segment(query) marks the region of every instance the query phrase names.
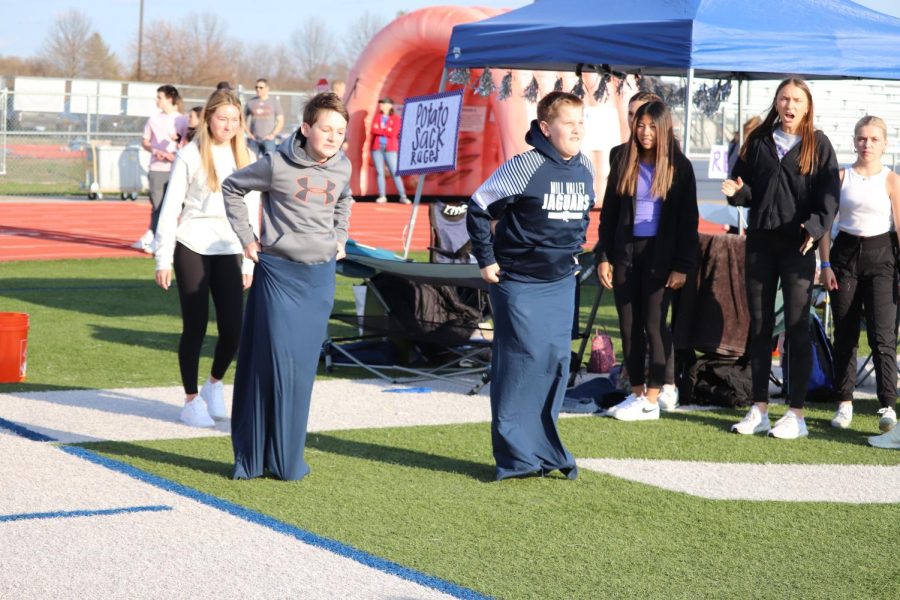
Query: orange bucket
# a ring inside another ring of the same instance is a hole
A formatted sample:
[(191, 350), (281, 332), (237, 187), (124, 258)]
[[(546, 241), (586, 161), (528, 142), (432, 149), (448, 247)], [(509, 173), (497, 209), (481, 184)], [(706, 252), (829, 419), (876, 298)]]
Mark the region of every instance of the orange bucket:
[(24, 381), (26, 375), (27, 353), (27, 338), (29, 326), (29, 315), (25, 313), (0, 312), (0, 383), (16, 383)]

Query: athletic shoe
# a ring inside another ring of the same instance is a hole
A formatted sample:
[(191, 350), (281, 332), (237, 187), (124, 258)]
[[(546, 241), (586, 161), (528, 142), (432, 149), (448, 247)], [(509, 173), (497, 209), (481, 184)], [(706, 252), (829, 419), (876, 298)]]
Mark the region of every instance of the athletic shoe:
[(209, 415), (214, 419), (219, 420), (227, 418), (227, 413), (224, 401), (224, 386), (221, 380), (215, 383), (208, 381), (204, 384), (200, 391), (200, 395), (206, 403)]
[(889, 432), (893, 430), (897, 423), (896, 411), (890, 407), (879, 409), (878, 414), (882, 416), (879, 420), (879, 429), (883, 432)]
[(730, 431), (736, 433), (744, 435), (749, 435), (769, 432), (771, 428), (770, 420), (767, 412), (764, 413), (754, 404), (742, 420), (731, 427)]
[(781, 439), (796, 439), (800, 437), (808, 436), (808, 431), (803, 417), (799, 416), (792, 410), (788, 410), (786, 414), (778, 420), (768, 433), (769, 436)]
[(619, 410), (625, 408), (631, 404), (638, 401), (639, 398), (643, 400), (644, 396), (637, 397), (633, 392), (627, 396), (624, 400), (617, 404), (609, 408), (606, 412), (606, 416), (613, 416)]
[(130, 246), (135, 249), (142, 250), (145, 252), (152, 253), (154, 240), (154, 235), (152, 231), (148, 229), (140, 238)]
[(849, 428), (851, 424), (853, 416), (853, 405), (850, 403), (840, 403), (834, 417), (831, 421), (831, 426), (836, 428), (845, 429)]
[(385, 203), (387, 202), (387, 198), (384, 196), (380, 196), (376, 198), (375, 202), (380, 204)]
[(180, 418), (183, 423), (193, 427), (211, 427), (215, 426), (215, 422), (209, 415), (206, 404), (201, 396), (197, 396), (193, 399), (185, 404), (181, 411)]
[(896, 427), (889, 432), (876, 436), (868, 437), (868, 442), (871, 446), (879, 448), (900, 450), (900, 428)]
[(411, 200), (408, 197), (404, 196), (399, 198), (399, 203), (402, 204), (407, 205), (411, 204)]
[(679, 394), (678, 389), (675, 385), (665, 384), (662, 388), (658, 398), (659, 409), (664, 412), (674, 411), (679, 405)]
[(660, 409), (658, 404), (649, 402), (646, 397), (642, 396), (639, 399), (625, 407), (621, 408), (614, 413), (613, 418), (624, 421), (658, 420), (660, 417)]

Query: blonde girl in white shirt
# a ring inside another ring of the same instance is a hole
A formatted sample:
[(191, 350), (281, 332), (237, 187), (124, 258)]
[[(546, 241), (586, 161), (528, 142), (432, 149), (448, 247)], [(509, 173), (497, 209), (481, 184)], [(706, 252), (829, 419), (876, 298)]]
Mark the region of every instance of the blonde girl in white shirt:
[[(183, 326), (178, 348), (179, 367), (185, 392), (185, 404), (180, 415), (182, 421), (190, 426), (207, 427), (215, 425), (214, 419), (226, 418), (222, 380), (236, 353), (239, 343), (243, 305), (243, 292), (252, 284), (253, 262), (243, 258), (243, 249), (226, 216), (221, 188), (221, 182), (233, 172), (253, 162), (255, 158), (248, 149), (242, 132), (244, 125), (240, 101), (231, 91), (218, 90), (208, 98), (194, 140), (178, 152), (162, 207), (156, 237), (156, 282), (164, 291), (169, 289), (174, 271), (180, 302)], [(218, 334), (210, 376), (199, 392), (197, 384), (200, 354), (208, 323), (208, 307), (210, 294), (215, 305)], [(249, 194), (246, 199), (254, 228), (258, 231), (259, 194)]]
[(898, 234), (900, 230), (900, 177), (882, 164), (882, 156), (887, 146), (887, 127), (881, 118), (866, 115), (855, 125), (854, 142), (857, 158), (853, 165), (841, 171), (841, 197), (836, 224), (838, 232), (833, 241), (827, 233), (820, 242), (821, 282), (830, 293), (834, 318), (835, 377), (840, 403), (831, 426), (848, 429), (853, 415), (853, 393), (856, 383), (856, 358), (861, 318), (865, 316), (867, 337), (872, 350), (877, 386), (879, 425), (886, 441), (894, 437), (895, 447), (900, 447), (900, 436), (890, 434), (897, 422), (895, 409), (897, 385), (896, 332), (897, 299), (896, 286)]

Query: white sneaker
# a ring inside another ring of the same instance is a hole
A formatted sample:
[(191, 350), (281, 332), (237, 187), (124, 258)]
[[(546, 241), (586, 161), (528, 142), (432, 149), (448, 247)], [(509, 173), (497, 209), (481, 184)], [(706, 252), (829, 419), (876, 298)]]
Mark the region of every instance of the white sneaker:
[(876, 436), (872, 436), (868, 438), (868, 443), (874, 447), (886, 449), (895, 449), (900, 450), (900, 428), (896, 427), (889, 432)]
[(798, 416), (794, 411), (788, 410), (784, 416), (777, 421), (768, 434), (771, 437), (782, 439), (796, 439), (808, 435), (808, 431), (803, 417)]
[(845, 429), (849, 428), (851, 424), (853, 416), (853, 407), (852, 403), (846, 402), (841, 402), (834, 417), (831, 421), (831, 426), (836, 428)]
[(883, 432), (889, 432), (893, 430), (897, 423), (896, 411), (890, 407), (879, 409), (878, 414), (882, 416), (879, 420), (879, 429)]
[(618, 420), (629, 421), (658, 420), (660, 416), (660, 409), (658, 404), (649, 402), (646, 397), (642, 396), (634, 402), (625, 407), (621, 408), (614, 413), (613, 417)]
[(606, 416), (614, 416), (617, 411), (625, 408), (631, 404), (638, 401), (639, 398), (643, 400), (644, 396), (637, 397), (633, 392), (627, 396), (624, 400), (617, 404), (609, 408), (606, 412)]
[(679, 394), (678, 389), (675, 385), (667, 384), (662, 386), (662, 388), (658, 398), (658, 404), (661, 411), (666, 412), (674, 411), (679, 405)]
[(201, 396), (196, 396), (194, 399), (186, 403), (182, 409), (180, 415), (180, 420), (187, 425), (194, 427), (211, 427), (215, 426), (215, 422), (210, 416), (205, 402)]
[(399, 198), (399, 203), (402, 204), (407, 205), (411, 204), (411, 200), (408, 197), (404, 196)]
[(146, 251), (150, 247), (154, 240), (154, 235), (152, 231), (148, 229), (140, 238), (131, 245), (132, 248)]
[(769, 432), (771, 428), (770, 420), (767, 412), (764, 413), (754, 404), (742, 420), (731, 427), (731, 432), (746, 435)]
[(387, 202), (387, 198), (384, 196), (380, 196), (376, 198), (375, 202), (380, 204), (385, 203)]
[(204, 384), (199, 393), (206, 404), (209, 416), (219, 421), (228, 417), (224, 401), (224, 384), (220, 381), (213, 383), (208, 380)]

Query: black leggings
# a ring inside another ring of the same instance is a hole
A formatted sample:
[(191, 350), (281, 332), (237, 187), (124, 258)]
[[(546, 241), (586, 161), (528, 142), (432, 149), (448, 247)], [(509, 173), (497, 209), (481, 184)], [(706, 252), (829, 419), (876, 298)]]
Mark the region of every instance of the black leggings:
[(779, 278), (781, 282), (784, 311), (785, 339), (789, 349), (787, 355), (790, 378), (788, 394), (790, 408), (803, 409), (812, 365), (809, 317), (815, 265), (815, 250), (810, 250), (805, 255), (800, 253), (802, 239), (769, 231), (755, 231), (748, 234), (746, 245), (745, 279), (750, 319), (749, 351), (751, 367), (753, 402), (768, 402), (768, 388), (771, 365), (775, 316), (775, 304)]
[(200, 354), (209, 319), (209, 297), (211, 293), (215, 307), (218, 332), (211, 374), (216, 380), (223, 378), (238, 349), (243, 306), (241, 255), (200, 255), (177, 242), (173, 262), (182, 313), (183, 329), (178, 348), (179, 367), (185, 394), (196, 394)]
[(862, 238), (842, 232), (836, 238), (830, 254), (830, 260), (839, 285), (838, 289), (830, 292), (834, 321), (834, 353), (836, 384), (842, 401), (851, 401), (856, 383), (857, 355), (861, 315), (865, 315), (867, 335), (875, 367), (878, 400), (883, 408), (895, 405), (897, 372), (896, 355), (897, 333), (896, 327), (897, 299), (895, 284), (896, 259), (894, 253), (895, 234), (891, 232), (868, 238)]
[(666, 322), (672, 290), (664, 286), (669, 274), (651, 274), (651, 266), (655, 238), (635, 238), (633, 242), (632, 265), (619, 264), (614, 267), (613, 278), (613, 289), (620, 325), (625, 365), (632, 385), (643, 385), (645, 381), (645, 366), (647, 344), (649, 340), (649, 365), (648, 387), (659, 388), (664, 384), (674, 384), (674, 362), (672, 356), (672, 336)]

